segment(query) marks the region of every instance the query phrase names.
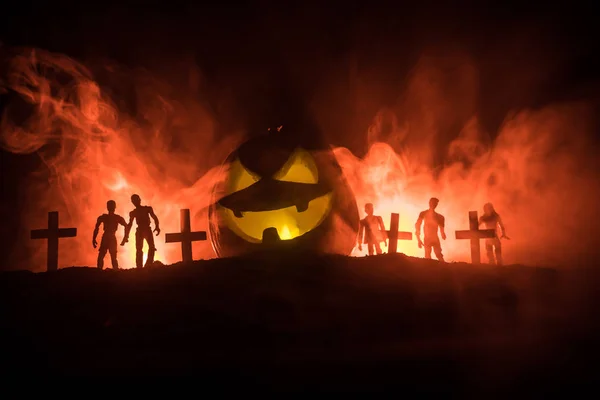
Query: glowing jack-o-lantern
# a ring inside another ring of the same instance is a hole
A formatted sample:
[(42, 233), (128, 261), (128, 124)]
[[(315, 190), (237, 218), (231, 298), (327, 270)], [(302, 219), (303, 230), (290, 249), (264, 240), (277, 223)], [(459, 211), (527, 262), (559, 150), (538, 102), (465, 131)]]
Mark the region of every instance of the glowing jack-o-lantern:
[(330, 147), (302, 145), (301, 140), (291, 140), (287, 137), (274, 134), (251, 139), (231, 154), (224, 165), (225, 179), (213, 190), (214, 201), (209, 211), (211, 243), (218, 256), (234, 256), (271, 246), (288, 246), (312, 251), (349, 254), (354, 245), (358, 228), (358, 213), (354, 196), (349, 188)]

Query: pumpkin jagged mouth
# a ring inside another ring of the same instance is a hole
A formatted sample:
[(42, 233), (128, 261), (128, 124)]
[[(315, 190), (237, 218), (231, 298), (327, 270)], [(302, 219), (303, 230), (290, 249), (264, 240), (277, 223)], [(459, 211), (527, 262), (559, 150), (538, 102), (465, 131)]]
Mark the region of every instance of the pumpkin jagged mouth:
[(238, 209), (231, 209), (228, 207), (220, 206), (225, 209), (226, 209), (232, 213), (235, 217), (239, 219), (251, 216), (262, 216), (266, 215), (270, 213), (279, 212), (283, 212), (295, 214), (300, 215), (308, 211), (310, 207), (310, 203), (314, 202), (317, 203), (324, 200), (328, 200), (331, 196), (330, 194), (325, 194), (314, 199), (304, 204), (300, 205), (297, 204), (289, 207), (279, 208), (267, 210), (259, 211), (249, 210), (241, 211)]
[[(241, 211), (238, 209), (234, 210), (231, 210), (236, 218), (242, 218), (248, 213), (255, 213), (272, 212), (270, 211)], [(307, 210), (308, 208), (308, 203), (301, 205), (295, 205), (294, 207), (296, 208), (296, 212), (301, 213)], [(280, 210), (286, 210), (287, 208), (283, 209)]]
[(276, 229), (281, 240), (291, 240), (310, 232), (320, 225), (329, 215), (332, 204), (333, 192), (328, 192), (323, 195), (311, 199), (275, 198), (268, 196), (268, 200), (256, 202), (252, 202), (245, 207), (237, 207), (231, 199), (219, 204), (220, 215), (226, 222), (228, 227), (238, 236), (249, 242), (256, 243), (262, 243), (265, 230), (271, 228)]
[(270, 212), (294, 207), (298, 213), (302, 213), (308, 210), (310, 202), (320, 197), (326, 196), (331, 191), (325, 185), (279, 181), (272, 179), (263, 179), (244, 189), (226, 196), (217, 202), (218, 204), (232, 211), (235, 217), (242, 218), (245, 212)]

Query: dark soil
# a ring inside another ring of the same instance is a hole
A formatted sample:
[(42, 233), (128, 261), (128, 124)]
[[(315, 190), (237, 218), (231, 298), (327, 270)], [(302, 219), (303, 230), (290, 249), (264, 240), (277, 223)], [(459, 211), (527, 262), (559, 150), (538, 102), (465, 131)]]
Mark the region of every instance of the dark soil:
[(484, 395), (502, 398), (508, 395), (543, 395), (595, 389), (592, 383), (599, 377), (600, 321), (595, 305), (600, 304), (599, 274), (582, 266), (563, 271), (522, 266), (493, 267), (464, 264), (447, 264), (395, 255), (360, 258), (290, 254), (272, 254), (236, 259), (219, 259), (140, 270), (102, 271), (92, 268), (66, 268), (53, 273), (10, 272), (0, 275), (0, 323), (2, 344), (0, 362), (2, 377), (74, 377), (193, 376), (196, 384), (221, 391), (282, 390), (384, 391), (434, 393), (450, 393), (467, 397)]

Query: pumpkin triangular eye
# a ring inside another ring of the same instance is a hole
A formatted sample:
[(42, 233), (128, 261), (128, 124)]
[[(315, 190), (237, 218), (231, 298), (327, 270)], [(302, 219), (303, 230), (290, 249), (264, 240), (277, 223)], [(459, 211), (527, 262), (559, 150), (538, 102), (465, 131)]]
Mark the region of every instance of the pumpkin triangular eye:
[(227, 183), (226, 194), (234, 193), (242, 190), (252, 185), (260, 180), (260, 176), (250, 171), (241, 163), (239, 159), (237, 159), (230, 164)]
[(319, 182), (318, 168), (313, 158), (309, 152), (301, 148), (297, 148), (283, 166), (273, 177), (276, 180), (289, 182), (315, 184)]

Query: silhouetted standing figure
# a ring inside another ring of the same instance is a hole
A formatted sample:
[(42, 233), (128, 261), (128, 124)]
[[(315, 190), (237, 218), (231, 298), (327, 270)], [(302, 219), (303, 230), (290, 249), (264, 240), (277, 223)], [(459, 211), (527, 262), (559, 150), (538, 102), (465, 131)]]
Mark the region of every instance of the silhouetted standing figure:
[(367, 244), (368, 252), (369, 255), (373, 255), (375, 250), (378, 255), (383, 253), (379, 242), (385, 241), (387, 234), (385, 233), (385, 229), (382, 217), (373, 215), (374, 211), (373, 203), (367, 203), (365, 206), (366, 217), (360, 221), (358, 247), (359, 251), (362, 251), (362, 243)]
[[(499, 214), (495, 210), (491, 202), (484, 205), (484, 212), (479, 221), (479, 225), (483, 224), (488, 229), (493, 229), (496, 233), (496, 237), (485, 239), (485, 245), (487, 257), (490, 264), (503, 265), (501, 239), (510, 239), (505, 235), (505, 227)], [(498, 227), (499, 227), (502, 235), (498, 238)]]
[(150, 217), (154, 220), (156, 236), (160, 235), (159, 221), (153, 210), (153, 208), (149, 206), (142, 206), (140, 196), (135, 194), (130, 197), (135, 209), (129, 213), (129, 221), (125, 230), (125, 235), (121, 244), (122, 245), (128, 242), (129, 234), (132, 227), (133, 221), (135, 219), (137, 223), (137, 227), (135, 236), (136, 246), (136, 268), (143, 268), (143, 242), (145, 239), (148, 244), (148, 256), (145, 266), (153, 265), (155, 252), (156, 250), (150, 222)]
[[(435, 198), (431, 198), (429, 201), (429, 209), (421, 212), (415, 225), (416, 235), (419, 244), (419, 248), (425, 247), (425, 259), (431, 259), (431, 251), (433, 250), (438, 260), (443, 262), (444, 260), (440, 240), (438, 236), (438, 229), (439, 229), (442, 239), (446, 240), (445, 227), (445, 217), (435, 211), (439, 203), (439, 199)], [(424, 240), (422, 241), (420, 236), (421, 230), (421, 226), (424, 222)]]
[(95, 249), (97, 246), (97, 236), (99, 231), (100, 225), (103, 225), (104, 230), (101, 241), (97, 261), (97, 266), (99, 269), (103, 269), (104, 261), (107, 251), (109, 252), (113, 269), (117, 269), (119, 268), (117, 256), (117, 244), (116, 233), (119, 225), (123, 225), (126, 229), (127, 225), (124, 218), (119, 215), (115, 214), (116, 206), (116, 202), (110, 199), (107, 203), (108, 214), (103, 214), (97, 218), (97, 221), (93, 233), (93, 239), (92, 244)]

